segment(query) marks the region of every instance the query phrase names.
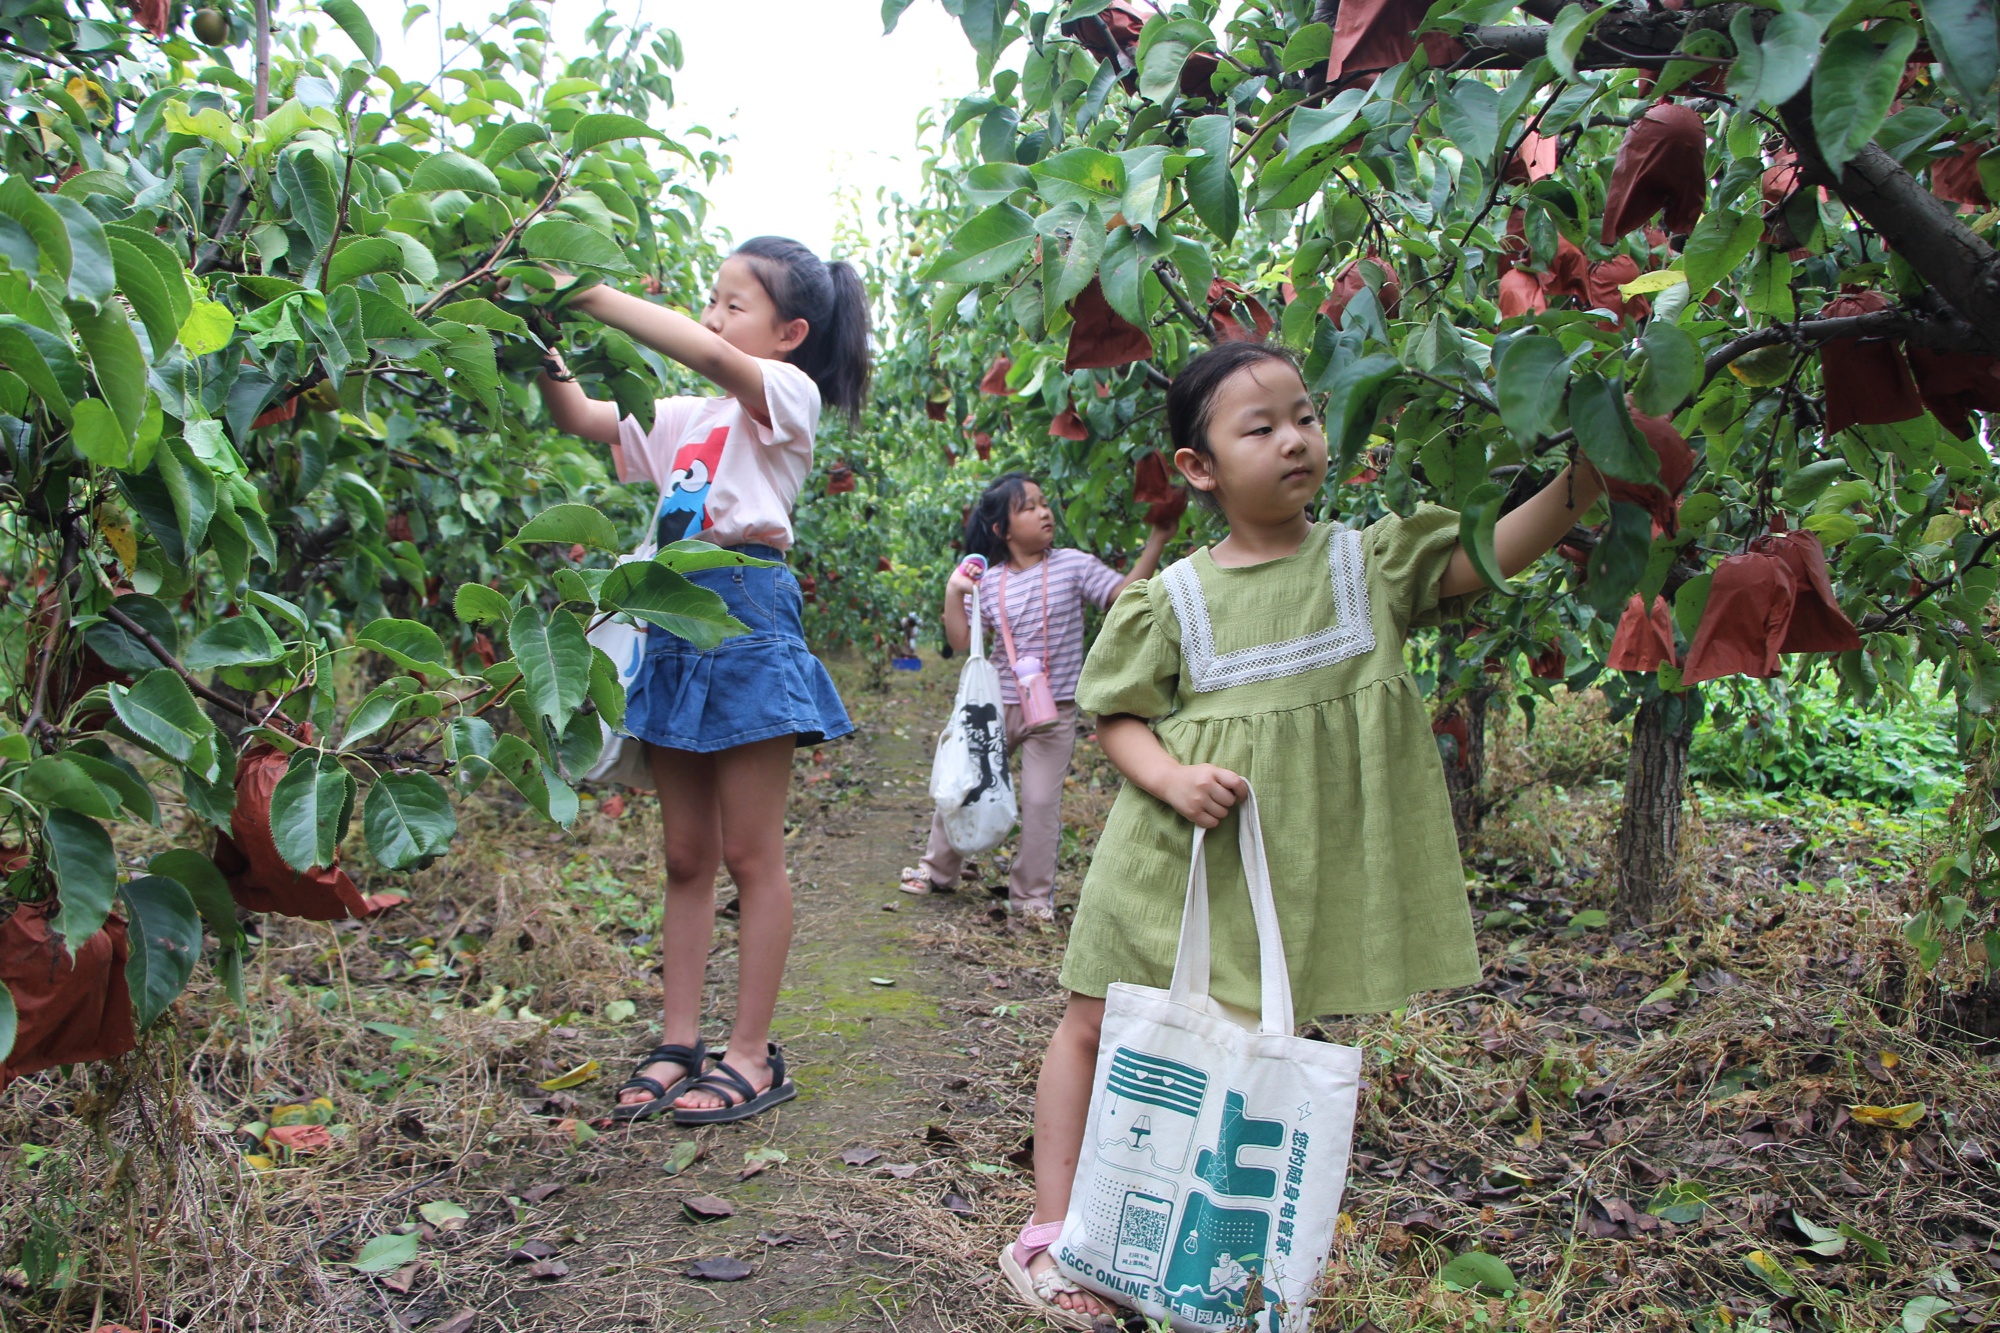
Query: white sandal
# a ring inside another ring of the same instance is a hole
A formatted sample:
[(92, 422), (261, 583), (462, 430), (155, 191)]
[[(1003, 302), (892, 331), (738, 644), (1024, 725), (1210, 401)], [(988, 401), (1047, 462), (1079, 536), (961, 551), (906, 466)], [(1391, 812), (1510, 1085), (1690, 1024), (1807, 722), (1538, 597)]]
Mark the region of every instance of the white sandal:
[(916, 896), (929, 896), (935, 894), (950, 894), (955, 891), (954, 886), (937, 884), (919, 867), (905, 867), (901, 872), (898, 888), (903, 892)]
[(1027, 1267), (1035, 1256), (1044, 1252), (1059, 1238), (1063, 1224), (1059, 1221), (1037, 1225), (1031, 1222), (1024, 1225), (1017, 1241), (1002, 1249), (998, 1264), (1015, 1294), (1056, 1326), (1088, 1333), (1096, 1327), (1096, 1317), (1077, 1311), (1068, 1310), (1054, 1303), (1059, 1295), (1091, 1294), (1064, 1276), (1058, 1268), (1051, 1267), (1038, 1274), (1031, 1273)]

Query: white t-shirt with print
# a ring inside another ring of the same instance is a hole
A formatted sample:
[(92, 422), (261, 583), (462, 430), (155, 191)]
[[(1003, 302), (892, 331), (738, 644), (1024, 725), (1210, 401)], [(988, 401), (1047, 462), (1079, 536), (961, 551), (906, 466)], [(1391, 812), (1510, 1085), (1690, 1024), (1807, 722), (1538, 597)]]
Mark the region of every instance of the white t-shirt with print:
[(794, 544), (791, 509), (812, 462), (815, 436), (823, 405), (818, 387), (806, 373), (786, 361), (761, 360), (769, 426), (760, 423), (732, 396), (679, 396), (658, 400), (652, 430), (644, 431), (635, 417), (621, 416), (613, 457), (619, 481), (650, 480), (661, 491), (649, 537), (663, 545), (690, 537), (725, 546), (759, 543), (785, 550)]

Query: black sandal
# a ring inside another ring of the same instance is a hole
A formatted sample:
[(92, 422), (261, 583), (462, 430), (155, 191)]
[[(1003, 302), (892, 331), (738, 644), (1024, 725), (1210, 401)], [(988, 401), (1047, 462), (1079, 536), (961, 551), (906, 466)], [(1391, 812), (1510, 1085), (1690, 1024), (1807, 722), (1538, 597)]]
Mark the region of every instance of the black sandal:
[[(646, 1120), (672, 1109), (673, 1101), (694, 1086), (708, 1053), (704, 1042), (698, 1038), (692, 1047), (678, 1044), (661, 1044), (639, 1061), (632, 1078), (615, 1090), (612, 1117), (615, 1121), (634, 1122)], [(637, 1071), (658, 1063), (680, 1064), (688, 1072), (670, 1087)], [(635, 1089), (652, 1094), (648, 1100), (630, 1103), (617, 1102), (624, 1092)]]
[(714, 1068), (694, 1080), (681, 1092), (707, 1091), (731, 1100), (722, 1107), (691, 1109), (675, 1108), (674, 1121), (681, 1125), (697, 1125), (731, 1123), (747, 1119), (773, 1106), (796, 1097), (797, 1086), (787, 1078), (782, 1052), (776, 1043), (768, 1043), (771, 1083), (763, 1092), (756, 1091), (751, 1083), (725, 1061), (717, 1059)]

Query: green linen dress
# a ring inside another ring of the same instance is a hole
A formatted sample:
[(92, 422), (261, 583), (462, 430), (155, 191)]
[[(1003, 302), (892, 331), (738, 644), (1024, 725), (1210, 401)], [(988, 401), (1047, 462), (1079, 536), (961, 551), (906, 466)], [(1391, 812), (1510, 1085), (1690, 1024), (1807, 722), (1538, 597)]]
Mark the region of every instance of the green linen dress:
[[(1390, 515), (1360, 531), (1319, 523), (1292, 556), (1249, 567), (1221, 568), (1206, 547), (1120, 595), (1088, 657), (1076, 697), (1084, 710), (1144, 717), (1177, 762), (1216, 764), (1247, 776), (1257, 795), (1298, 1016), (1393, 1010), (1415, 992), (1474, 983), (1480, 970), (1443, 770), (1426, 704), (1403, 656), (1408, 631), (1461, 609), (1440, 604), (1437, 589), (1460, 535), (1457, 513), (1427, 504), (1407, 518)], [(1086, 876), (1060, 978), (1070, 991), (1101, 997), (1115, 980), (1165, 988), (1171, 980), (1186, 890), (1193, 826), (1165, 803), (1127, 782), (1116, 799)], [(1232, 815), (1208, 839), (1214, 998), (1253, 1012), (1259, 1004), (1258, 950)]]

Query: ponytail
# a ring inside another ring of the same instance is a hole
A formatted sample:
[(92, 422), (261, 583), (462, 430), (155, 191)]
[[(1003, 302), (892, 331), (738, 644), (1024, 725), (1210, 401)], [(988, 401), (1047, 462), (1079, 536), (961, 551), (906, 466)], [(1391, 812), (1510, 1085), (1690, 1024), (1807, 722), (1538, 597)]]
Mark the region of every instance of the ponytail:
[(804, 318), (809, 326), (806, 339), (786, 358), (814, 379), (826, 404), (844, 414), (852, 424), (858, 421), (866, 397), (870, 375), (870, 319), (867, 295), (857, 269), (843, 260), (828, 265), (798, 241), (776, 236), (758, 236), (743, 243), (735, 253), (745, 258), (774, 302), (781, 322)]

